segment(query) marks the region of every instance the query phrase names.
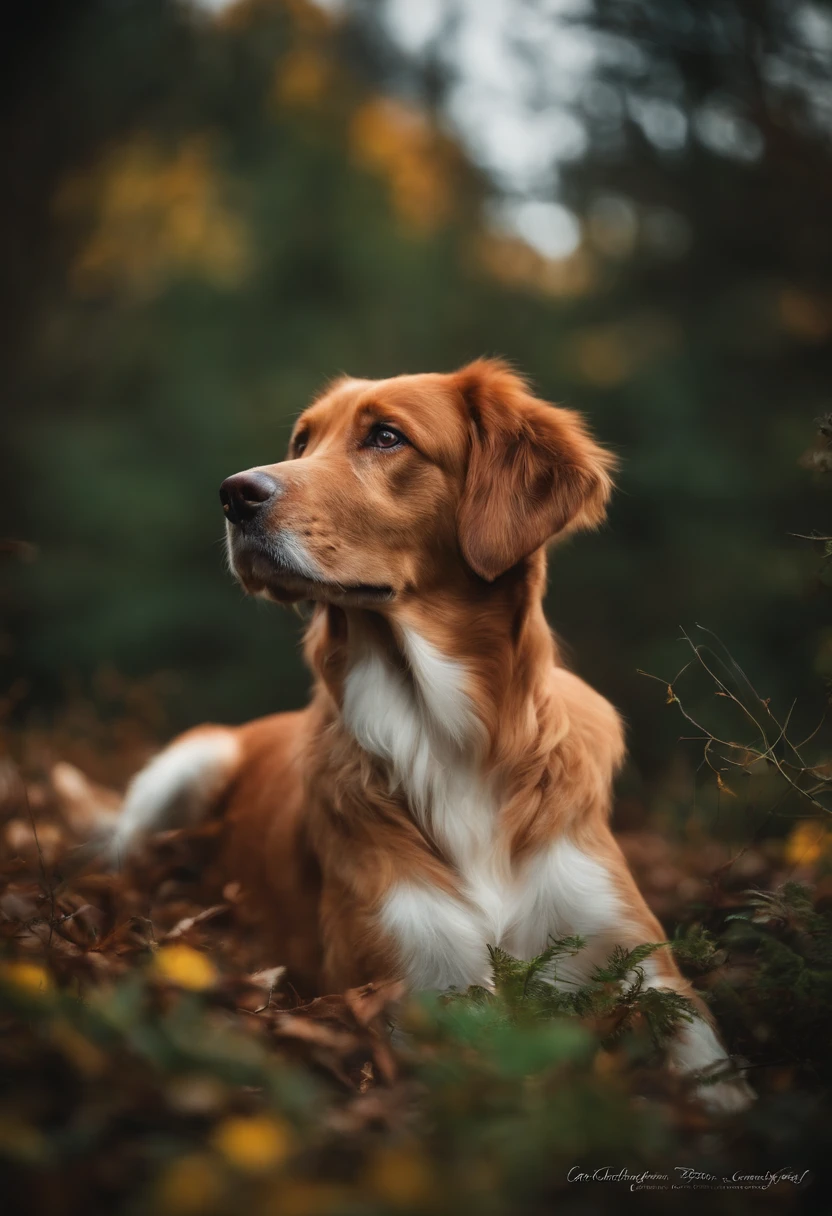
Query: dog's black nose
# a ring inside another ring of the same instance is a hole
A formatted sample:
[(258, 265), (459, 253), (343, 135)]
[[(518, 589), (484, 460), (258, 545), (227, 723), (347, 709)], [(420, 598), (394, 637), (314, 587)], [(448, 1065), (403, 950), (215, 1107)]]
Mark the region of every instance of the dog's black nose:
[(274, 496), (278, 489), (278, 483), (265, 472), (255, 470), (236, 474), (226, 479), (221, 485), (219, 493), (224, 512), (229, 522), (238, 525), (252, 519), (260, 507)]

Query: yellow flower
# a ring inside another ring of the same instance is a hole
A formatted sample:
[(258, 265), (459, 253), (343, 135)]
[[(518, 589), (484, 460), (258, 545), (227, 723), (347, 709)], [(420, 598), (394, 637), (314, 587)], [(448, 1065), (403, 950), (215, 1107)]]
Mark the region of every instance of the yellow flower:
[(281, 1163), (291, 1151), (292, 1141), (291, 1131), (285, 1123), (267, 1115), (252, 1116), (230, 1116), (218, 1124), (213, 1136), (213, 1145), (230, 1164), (242, 1171), (256, 1173), (272, 1168)]
[(218, 981), (218, 970), (206, 955), (185, 945), (180, 944), (160, 947), (155, 956), (154, 965), (156, 973), (166, 980), (181, 988), (193, 991), (203, 991), (211, 987)]
[(52, 989), (52, 981), (51, 977), (44, 967), (38, 963), (23, 961), (5, 963), (0, 974), (5, 982), (23, 991), (28, 995), (43, 995)]
[(194, 1153), (173, 1161), (162, 1174), (157, 1185), (158, 1206), (161, 1211), (183, 1216), (214, 1210), (223, 1186), (223, 1176), (209, 1155)]

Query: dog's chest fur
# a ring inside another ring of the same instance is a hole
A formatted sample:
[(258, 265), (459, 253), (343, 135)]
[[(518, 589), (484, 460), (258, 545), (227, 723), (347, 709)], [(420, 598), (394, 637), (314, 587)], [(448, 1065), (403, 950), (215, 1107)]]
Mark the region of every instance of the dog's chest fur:
[(345, 683), (342, 717), (359, 744), (386, 764), (392, 785), (402, 790), (415, 820), (459, 876), (458, 897), (424, 883), (402, 880), (389, 890), (380, 911), (382, 926), (395, 940), (403, 968), (412, 986), (426, 988), (489, 982), (488, 945), (500, 945), (521, 957), (532, 957), (545, 947), (550, 934), (591, 933), (610, 920), (616, 902), (607, 872), (568, 840), (562, 839), (529, 860), (520, 873), (513, 872), (506, 846), (498, 836), (500, 794), (482, 773), (483, 730), (466, 689), (466, 672), (460, 664), (444, 656), (416, 632), (405, 630), (400, 639), (408, 670), (397, 668), (383, 650), (368, 640), (357, 649)]

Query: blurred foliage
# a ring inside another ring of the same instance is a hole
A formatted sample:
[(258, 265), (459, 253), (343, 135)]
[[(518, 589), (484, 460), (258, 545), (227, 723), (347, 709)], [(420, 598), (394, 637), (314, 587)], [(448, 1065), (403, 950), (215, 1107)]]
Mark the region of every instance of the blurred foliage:
[[(642, 988), (642, 964), (656, 946), (614, 952), (583, 984), (552, 987), (560, 965), (584, 949), (579, 938), (564, 939), (527, 964), (493, 950), (493, 987), (402, 1000), (400, 985), (373, 985), (299, 1006), (278, 969), (251, 972), (249, 934), (236, 917), (233, 890), (223, 903), (204, 908), (204, 831), (162, 834), (136, 870), (120, 875), (74, 870), (67, 823), (59, 818), (61, 847), (50, 855), (23, 847), (4, 871), (0, 900), (4, 945), (0, 968), (0, 1145), (9, 1211), (171, 1214), (419, 1212), (545, 1212), (563, 1203), (573, 1212), (664, 1211), (670, 1195), (682, 1212), (699, 1210), (702, 1196), (683, 1170), (703, 1171), (718, 1181), (788, 1171), (789, 1179), (707, 1189), (715, 1212), (793, 1211), (822, 1194), (822, 1172), (829, 1149), (829, 1042), (824, 1023), (832, 994), (832, 930), (826, 874), (817, 890), (797, 883), (734, 896), (733, 915), (712, 905), (713, 931), (692, 923), (673, 945), (681, 963), (694, 971), (736, 1049), (748, 1060), (759, 1098), (747, 1116), (714, 1118), (691, 1100), (690, 1084), (656, 1067), (668, 1034), (692, 1016), (687, 1002), (672, 992)], [(31, 828), (50, 847), (43, 801)], [(574, 1176), (618, 1175), (617, 1181), (582, 1183)], [(136, 912), (150, 895), (147, 917)]]
[[(449, 131), (445, 102), (466, 68), (450, 51), (463, 8), (448, 0), (440, 35), (416, 57), (393, 42), (380, 3), (350, 3), (334, 18), (307, 0), (248, 0), (214, 14), (173, 0), (82, 0), (19, 15), (9, 47), (3, 129), (15, 174), (0, 203), (4, 361), (4, 623), (0, 646), (10, 692), (5, 711), (40, 722), (69, 697), (96, 697), (96, 672), (118, 671), (130, 682), (159, 675), (157, 734), (206, 717), (237, 720), (300, 702), (307, 690), (292, 616), (244, 601), (223, 571), (216, 487), (227, 473), (281, 456), (293, 417), (328, 377), (342, 370), (369, 376), (454, 366), (479, 353), (503, 353), (528, 372), (544, 395), (585, 409), (599, 435), (623, 454), (621, 485), (607, 530), (554, 555), (550, 611), (583, 672), (619, 704), (632, 726), (631, 809), (658, 775), (667, 812), (687, 806), (691, 787), (667, 761), (675, 724), (638, 668), (660, 675), (674, 668), (678, 627), (700, 622), (722, 635), (780, 712), (797, 696), (796, 722), (821, 708), (810, 669), (827, 666), (828, 616), (810, 545), (790, 538), (820, 516), (813, 479), (796, 466), (817, 414), (828, 409), (832, 350), (830, 189), (828, 5), (595, 1), (573, 18), (594, 42), (594, 64), (569, 107), (585, 136), (581, 152), (559, 166), (560, 193), (582, 220), (582, 244), (572, 257), (554, 262), (490, 225), (497, 190)], [(518, 10), (517, 50), (543, 113), (557, 84), (547, 71), (545, 45), (522, 45), (520, 16), (543, 8), (525, 0)]]
[[(700, 623), (719, 633), (783, 715), (802, 689), (793, 682), (797, 671), (809, 672), (827, 628), (828, 600), (810, 593), (817, 586), (810, 564), (801, 564), (788, 533), (808, 531), (799, 520), (812, 517), (793, 465), (809, 436), (808, 420), (827, 405), (832, 340), (832, 240), (826, 218), (832, 199), (829, 83), (832, 44), (829, 4), (795, 5), (784, 0), (665, 3), (593, 0), (589, 21), (598, 38), (599, 65), (579, 107), (590, 150), (564, 172), (564, 194), (588, 221), (590, 242), (605, 250), (605, 291), (596, 293), (590, 305), (598, 319), (613, 325), (640, 308), (651, 308), (676, 332), (674, 347), (620, 387), (635, 475), (628, 510), (637, 512), (654, 577), (639, 582), (646, 598), (681, 624)], [(670, 636), (656, 616), (647, 623), (642, 606), (633, 603), (634, 630)], [(650, 484), (663, 501), (659, 512), (653, 506)]]

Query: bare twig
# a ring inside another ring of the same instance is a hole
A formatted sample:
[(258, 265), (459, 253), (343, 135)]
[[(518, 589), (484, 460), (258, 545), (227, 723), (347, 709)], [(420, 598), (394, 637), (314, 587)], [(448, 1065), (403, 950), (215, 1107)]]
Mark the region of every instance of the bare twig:
[[(797, 795), (825, 814), (832, 813), (832, 809), (819, 800), (824, 793), (832, 794), (832, 774), (826, 775), (819, 764), (810, 764), (803, 758), (802, 749), (816, 737), (825, 719), (799, 744), (793, 743), (787, 735), (796, 704), (792, 703), (783, 721), (778, 720), (767, 701), (761, 698), (743, 671), (730, 655), (718, 636), (707, 630), (723, 650), (728, 659), (720, 660), (748, 691), (761, 710), (752, 709), (719, 674), (704, 653), (706, 647), (696, 642), (682, 629), (682, 637), (693, 653), (693, 657), (670, 682), (646, 672), (638, 673), (660, 681), (667, 689), (667, 704), (676, 704), (684, 719), (700, 733), (684, 738), (704, 742), (703, 761), (714, 774), (721, 792), (732, 793), (721, 776), (729, 766), (748, 772), (752, 764), (763, 761), (773, 766), (779, 775)], [(676, 690), (679, 679), (694, 663), (698, 664), (716, 685), (719, 694), (735, 705), (756, 732), (753, 743), (744, 743), (721, 737), (695, 718), (682, 702)], [(806, 778), (811, 778), (812, 784), (805, 785)], [(778, 755), (784, 748), (787, 755)]]

